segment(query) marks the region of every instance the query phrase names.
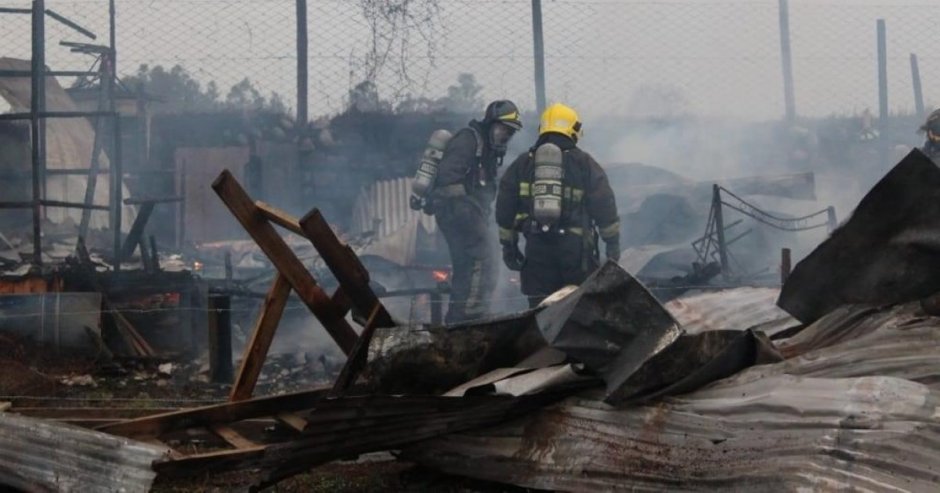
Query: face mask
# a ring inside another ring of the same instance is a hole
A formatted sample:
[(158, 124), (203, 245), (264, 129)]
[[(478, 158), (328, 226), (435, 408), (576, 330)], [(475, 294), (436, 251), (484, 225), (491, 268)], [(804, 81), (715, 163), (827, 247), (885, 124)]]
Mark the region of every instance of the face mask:
[(504, 156), (507, 150), (508, 144), (515, 132), (513, 128), (501, 123), (492, 123), (490, 130), (490, 139), (492, 147), (497, 156), (501, 157)]

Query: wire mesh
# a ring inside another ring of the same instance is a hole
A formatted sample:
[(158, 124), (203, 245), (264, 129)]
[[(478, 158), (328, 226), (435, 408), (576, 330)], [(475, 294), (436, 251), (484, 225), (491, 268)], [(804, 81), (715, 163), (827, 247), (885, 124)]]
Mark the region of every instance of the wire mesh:
[[(557, 0), (542, 2), (548, 100), (566, 101), (589, 115), (667, 117), (679, 115), (728, 116), (754, 120), (779, 119), (784, 113), (778, 0), (667, 0), (661, 1)], [(309, 62), (309, 111), (312, 116), (335, 114), (350, 106), (391, 111), (449, 109), (476, 112), (486, 100), (508, 96), (526, 110), (535, 109), (531, 0), (308, 0)], [(166, 0), (159, 2), (117, 2), (118, 73), (133, 81), (141, 66), (188, 74), (185, 84), (164, 88), (170, 93), (197, 89), (219, 103), (238, 106), (276, 103), (290, 109), (296, 107), (297, 41), (295, 0)], [(878, 108), (876, 19), (886, 19), (888, 38), (889, 106), (893, 113), (911, 113), (914, 107), (909, 55), (918, 53), (928, 108), (939, 98), (929, 90), (940, 75), (940, 59), (927, 48), (940, 17), (940, 6), (916, 0), (871, 3), (848, 0), (790, 0), (789, 7), (797, 111), (800, 116), (854, 114)], [(47, 7), (98, 35), (95, 41), (51, 18), (47, 20), (47, 63), (53, 70), (84, 70), (94, 62), (91, 57), (70, 52), (60, 40), (108, 44), (108, 2), (104, 0), (47, 0)], [(1, 14), (0, 37), (3, 57), (30, 58), (30, 15)], [(28, 9), (32, 1), (6, 0), (4, 6)]]

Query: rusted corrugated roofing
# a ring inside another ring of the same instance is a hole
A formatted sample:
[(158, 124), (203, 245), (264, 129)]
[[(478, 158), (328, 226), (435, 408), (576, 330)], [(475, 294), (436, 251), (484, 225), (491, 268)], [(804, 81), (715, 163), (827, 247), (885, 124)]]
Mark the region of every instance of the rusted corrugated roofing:
[(677, 320), (686, 333), (693, 334), (714, 330), (744, 330), (750, 328), (762, 331), (770, 335), (790, 327), (796, 326), (800, 323), (776, 305), (779, 289), (763, 287), (744, 287), (725, 290), (690, 294), (668, 302), (664, 306)]
[(28, 491), (104, 491), (147, 492), (156, 474), (151, 467), (152, 462), (166, 454), (167, 449), (128, 439), (52, 421), (30, 418), (8, 413), (0, 413), (0, 485), (8, 485)]
[(470, 433), (440, 437), (409, 449), (408, 457), (452, 473), (535, 488), (576, 491), (615, 490), (711, 490), (716, 488), (758, 490), (804, 489), (892, 491), (935, 491), (940, 473), (940, 377), (940, 318), (925, 316), (914, 304), (891, 308), (849, 307), (808, 327), (781, 346), (791, 352), (790, 360), (751, 368), (695, 392), (648, 405), (618, 409), (599, 402), (599, 396), (582, 394), (510, 424)]

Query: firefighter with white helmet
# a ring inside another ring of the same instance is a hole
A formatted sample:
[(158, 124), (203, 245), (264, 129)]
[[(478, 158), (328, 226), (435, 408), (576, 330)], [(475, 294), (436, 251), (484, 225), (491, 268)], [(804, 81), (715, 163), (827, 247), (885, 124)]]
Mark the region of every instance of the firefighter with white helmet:
[[(598, 236), (605, 241), (605, 257), (618, 262), (620, 254), (620, 225), (614, 195), (605, 172), (591, 155), (576, 146), (582, 134), (582, 124), (575, 110), (562, 104), (552, 104), (541, 116), (538, 141), (528, 152), (521, 155), (508, 167), (500, 182), (496, 205), (496, 214), (505, 265), (510, 269), (521, 272), (522, 292), (528, 297), (530, 306), (535, 306), (552, 293), (566, 285), (582, 283), (599, 265)], [(525, 254), (520, 250), (518, 243), (520, 232), (525, 238)]]

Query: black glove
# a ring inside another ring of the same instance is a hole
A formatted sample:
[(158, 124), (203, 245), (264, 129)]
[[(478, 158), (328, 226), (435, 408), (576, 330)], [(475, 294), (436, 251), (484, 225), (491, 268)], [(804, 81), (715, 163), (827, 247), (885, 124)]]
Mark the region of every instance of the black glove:
[(417, 211), (421, 211), (425, 206), (425, 202), (422, 198), (415, 195), (410, 196), (409, 204), (411, 209)]
[(521, 271), (525, 260), (526, 259), (516, 243), (504, 243), (502, 248), (503, 252), (503, 260), (508, 269), (512, 271)]
[(616, 239), (605, 240), (606, 250), (605, 249), (606, 258), (615, 262), (619, 262), (621, 253), (620, 246), (619, 238), (614, 238)]

